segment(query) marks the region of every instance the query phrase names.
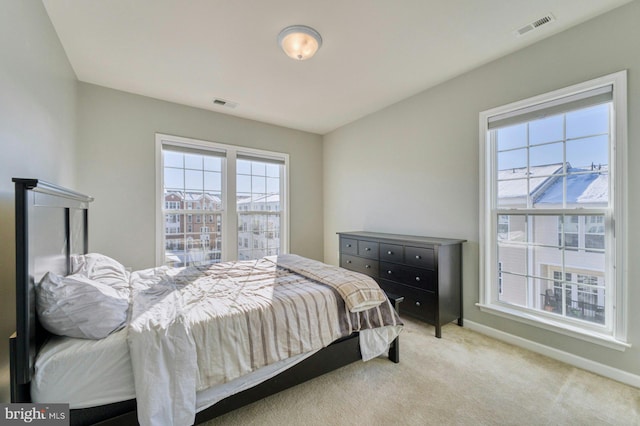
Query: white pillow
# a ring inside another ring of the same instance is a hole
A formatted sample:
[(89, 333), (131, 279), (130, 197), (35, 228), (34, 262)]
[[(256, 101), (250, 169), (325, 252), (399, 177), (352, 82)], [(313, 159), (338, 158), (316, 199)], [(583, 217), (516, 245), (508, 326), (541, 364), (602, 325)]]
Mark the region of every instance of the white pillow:
[(129, 300), (123, 294), (110, 286), (96, 281), (79, 274), (71, 275), (64, 277), (48, 272), (36, 287), (36, 303), (39, 320), (46, 329), (55, 334), (78, 338), (95, 339), (100, 339), (123, 327), (126, 323)]
[(129, 293), (129, 274), (123, 265), (116, 260), (102, 254), (96, 253), (90, 253), (83, 255), (75, 255), (71, 256), (71, 266), (72, 274), (81, 274), (88, 278), (110, 286), (117, 290)]

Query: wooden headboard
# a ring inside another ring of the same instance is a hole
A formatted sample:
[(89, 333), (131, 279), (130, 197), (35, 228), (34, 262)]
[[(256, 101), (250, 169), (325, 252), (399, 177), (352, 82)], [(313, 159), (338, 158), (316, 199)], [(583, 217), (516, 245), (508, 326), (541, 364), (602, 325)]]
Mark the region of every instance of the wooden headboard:
[(15, 188), (16, 276), (16, 332), (11, 339), (11, 402), (30, 402), (29, 386), (34, 371), (35, 357), (40, 346), (50, 335), (38, 322), (35, 301), (35, 286), (49, 270), (63, 276), (71, 272), (70, 256), (74, 254), (86, 254), (88, 249), (88, 207), (93, 198), (41, 180), (14, 178)]

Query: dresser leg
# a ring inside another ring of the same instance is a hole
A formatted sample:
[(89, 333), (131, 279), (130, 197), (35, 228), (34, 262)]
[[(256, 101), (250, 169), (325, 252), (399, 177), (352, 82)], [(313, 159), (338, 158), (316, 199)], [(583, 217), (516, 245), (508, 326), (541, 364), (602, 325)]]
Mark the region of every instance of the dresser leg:
[(435, 326), (436, 330), (435, 335), (437, 338), (441, 338), (441, 326), (439, 325), (437, 325)]
[(463, 327), (463, 318), (461, 317), (459, 318), (458, 319), (457, 324), (461, 327)]

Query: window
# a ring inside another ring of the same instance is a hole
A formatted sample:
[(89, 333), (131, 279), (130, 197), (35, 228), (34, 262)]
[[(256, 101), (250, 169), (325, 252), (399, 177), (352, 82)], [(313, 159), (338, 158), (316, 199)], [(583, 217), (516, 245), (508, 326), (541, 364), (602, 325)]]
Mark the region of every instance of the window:
[(156, 138), (157, 154), (158, 216), (157, 222), (158, 236), (157, 263), (173, 266), (184, 266), (213, 263), (228, 260), (259, 258), (263, 256), (287, 252), (287, 238), (280, 237), (288, 235), (287, 196), (287, 175), (288, 155), (158, 134)]
[(585, 83), (480, 113), (481, 169), (481, 267), (480, 308), (487, 312), (620, 349), (626, 348), (625, 278), (622, 267), (625, 255), (624, 227), (626, 215), (621, 201), (625, 190), (626, 128), (626, 72), (621, 72)]
[(250, 259), (280, 254), (280, 236), (281, 220), (280, 201), (282, 190), (282, 172), (283, 164), (278, 162), (243, 156), (238, 158), (237, 165), (237, 188), (238, 240), (249, 239), (253, 241), (250, 249), (240, 249), (238, 255), (239, 259)]

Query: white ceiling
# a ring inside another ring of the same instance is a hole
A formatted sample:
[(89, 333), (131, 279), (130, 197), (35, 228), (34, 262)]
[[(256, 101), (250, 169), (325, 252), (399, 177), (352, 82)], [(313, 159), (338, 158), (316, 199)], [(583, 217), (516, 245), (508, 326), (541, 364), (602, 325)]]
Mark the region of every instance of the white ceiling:
[[(628, 0), (263, 0), (42, 0), (79, 80), (128, 92), (315, 133), (323, 134), (460, 74), (629, 2)], [(280, 29), (293, 24), (308, 25), (320, 31), (324, 44), (313, 59), (299, 62), (288, 58), (278, 47), (276, 39)], [(555, 17), (554, 21), (519, 38), (514, 31), (550, 13)], [(213, 105), (214, 97), (238, 103), (235, 109)]]

